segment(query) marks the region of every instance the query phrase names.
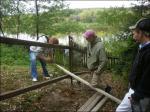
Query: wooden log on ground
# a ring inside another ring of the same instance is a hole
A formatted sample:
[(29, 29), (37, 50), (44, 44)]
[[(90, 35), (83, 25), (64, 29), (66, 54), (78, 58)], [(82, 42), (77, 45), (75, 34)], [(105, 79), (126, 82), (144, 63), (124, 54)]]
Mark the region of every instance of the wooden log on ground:
[(93, 112), (97, 112), (105, 103), (108, 99), (109, 98), (105, 96), (95, 107), (90, 111)]
[(98, 88), (94, 88), (90, 83), (77, 76), (64, 68), (59, 65), (56, 64), (57, 67), (62, 70), (67, 74), (71, 76), (79, 81), (83, 83), (89, 87), (93, 90), (98, 92), (99, 93), (104, 95), (111, 99), (113, 101), (114, 101), (119, 104), (122, 103), (120, 102), (122, 101), (117, 98), (113, 96), (102, 90)]
[[(14, 90), (3, 93), (0, 93), (0, 101), (13, 97), (17, 96), (24, 93), (37, 89), (47, 85), (52, 84), (67, 78), (71, 78), (70, 77), (69, 75), (62, 75), (64, 76), (57, 77), (53, 79), (41, 82), (35, 84), (24, 88)], [(84, 73), (88, 73), (90, 71), (85, 71), (83, 72), (75, 72), (79, 75), (80, 75)]]
[(90, 97), (88, 101), (77, 111), (80, 112), (90, 112), (96, 105), (100, 100), (101, 99), (103, 95), (99, 95), (99, 93), (95, 93), (92, 97)]
[(92, 101), (96, 98), (97, 94), (96, 92), (92, 97), (90, 97), (82, 107), (81, 106), (79, 110), (78, 108), (78, 112), (82, 112), (86, 109), (84, 108), (87, 108)]
[(96, 105), (100, 100), (101, 99), (103, 95), (101, 93), (101, 95), (97, 93), (97, 94), (96, 98), (92, 101), (90, 103), (88, 107), (86, 108), (85, 108), (84, 112), (90, 112)]

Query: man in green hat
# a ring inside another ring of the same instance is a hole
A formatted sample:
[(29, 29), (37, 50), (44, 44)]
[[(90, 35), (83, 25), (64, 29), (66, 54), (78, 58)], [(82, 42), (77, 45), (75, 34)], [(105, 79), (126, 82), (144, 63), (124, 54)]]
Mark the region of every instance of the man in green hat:
[(145, 19), (141, 19), (133, 26), (129, 27), (133, 34), (133, 39), (137, 42), (139, 43), (139, 49), (134, 61), (129, 77), (130, 88), (128, 92), (125, 96), (120, 105), (117, 107), (116, 112), (150, 112), (150, 19), (148, 18), (143, 18)]

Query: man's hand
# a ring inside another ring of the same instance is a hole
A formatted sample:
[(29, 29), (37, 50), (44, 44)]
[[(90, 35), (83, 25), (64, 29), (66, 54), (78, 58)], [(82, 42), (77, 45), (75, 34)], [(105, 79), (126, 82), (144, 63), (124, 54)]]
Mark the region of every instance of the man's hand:
[(94, 74), (98, 75), (100, 73), (96, 70), (95, 69)]
[(44, 57), (43, 55), (42, 55), (37, 55), (37, 59), (42, 59), (43, 61)]

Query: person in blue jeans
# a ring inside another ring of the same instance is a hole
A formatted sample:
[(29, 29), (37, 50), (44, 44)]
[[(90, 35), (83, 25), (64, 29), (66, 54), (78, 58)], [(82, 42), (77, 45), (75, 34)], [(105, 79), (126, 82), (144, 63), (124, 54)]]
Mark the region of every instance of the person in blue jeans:
[[(37, 58), (38, 56), (38, 60), (39, 59), (47, 63), (47, 62), (50, 63), (54, 63), (54, 59), (55, 61), (54, 56), (54, 52), (55, 52), (54, 48), (45, 48), (42, 53), (38, 54)], [(59, 40), (55, 37), (51, 37), (50, 39), (49, 37), (48, 43), (51, 44), (55, 44), (55, 45), (59, 44)]]
[[(37, 80), (38, 76), (36, 64), (37, 59), (40, 61), (43, 71), (44, 78), (46, 79), (50, 79), (50, 77), (48, 73), (48, 71), (46, 67), (46, 62), (43, 60), (39, 58), (38, 57), (39, 54), (43, 52), (44, 48), (43, 50), (43, 47), (35, 46), (30, 46), (30, 55), (31, 69), (32, 81), (39, 81)], [(47, 36), (43, 35), (44, 36), (40, 36), (38, 40), (37, 41), (37, 42), (46, 43), (47, 43), (49, 39), (48, 38)]]

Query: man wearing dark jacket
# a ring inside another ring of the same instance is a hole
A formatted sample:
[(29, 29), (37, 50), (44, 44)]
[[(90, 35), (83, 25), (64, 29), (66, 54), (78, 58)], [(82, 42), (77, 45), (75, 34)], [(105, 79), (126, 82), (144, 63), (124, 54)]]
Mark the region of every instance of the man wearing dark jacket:
[(136, 42), (140, 43), (138, 52), (134, 61), (131, 72), (129, 76), (129, 79), (130, 87), (129, 91), (125, 96), (123, 100), (116, 110), (118, 112), (150, 112), (150, 19), (146, 18), (142, 19), (140, 19), (134, 26), (128, 27), (131, 29), (133, 33), (133, 37)]

